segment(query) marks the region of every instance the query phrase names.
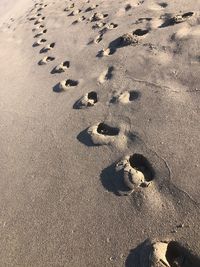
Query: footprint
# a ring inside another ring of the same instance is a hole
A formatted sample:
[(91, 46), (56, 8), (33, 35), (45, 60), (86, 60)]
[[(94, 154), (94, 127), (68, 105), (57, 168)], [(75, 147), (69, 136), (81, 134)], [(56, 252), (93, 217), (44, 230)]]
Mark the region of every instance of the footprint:
[(36, 21), (35, 21), (34, 25), (40, 24), (45, 18), (46, 17), (41, 17), (43, 18), (40, 18)]
[(83, 21), (87, 18), (84, 16), (83, 16), (79, 18), (73, 22), (72, 23), (73, 25), (78, 23), (79, 22)]
[(47, 32), (47, 29), (44, 30), (35, 35), (34, 38), (38, 38), (39, 37)]
[(39, 12), (43, 10), (43, 8), (41, 6), (38, 10), (37, 8), (37, 12)]
[(117, 49), (127, 46), (132, 45), (137, 45), (141, 39), (143, 37), (150, 31), (148, 30), (136, 29), (138, 30), (133, 31), (133, 33), (127, 33), (119, 37), (113, 41), (109, 44), (108, 48), (112, 49), (113, 53), (115, 53)]
[(110, 23), (106, 26), (108, 30), (109, 29), (116, 29), (118, 26), (119, 25), (114, 23)]
[(94, 43), (98, 44), (99, 43), (102, 41), (103, 34), (98, 35), (94, 40)]
[(55, 60), (55, 57), (47, 56), (45, 57), (38, 62), (38, 65), (46, 65), (47, 63), (52, 61)]
[(129, 4), (128, 3), (125, 7), (125, 11), (127, 12), (128, 11), (133, 7)]
[(32, 17), (27, 19), (30, 21), (32, 21), (38, 19), (36, 17)]
[(86, 94), (74, 104), (74, 108), (76, 109), (80, 109), (90, 107), (95, 105), (98, 101), (98, 97), (96, 92), (94, 91), (92, 91)]
[(123, 177), (124, 185), (129, 188), (130, 192), (130, 194), (135, 191), (138, 187), (148, 187), (151, 183), (155, 176), (155, 172), (151, 164), (146, 157), (145, 157), (141, 154), (133, 154), (129, 156), (127, 156), (121, 161), (116, 165), (116, 170), (117, 172), (121, 170), (123, 171)]
[(61, 73), (66, 71), (70, 66), (70, 62), (69, 61), (65, 61), (61, 63), (53, 69), (51, 73), (53, 74), (56, 73)]
[(92, 26), (92, 29), (102, 28), (106, 23), (102, 22), (97, 22), (96, 24)]
[(51, 50), (55, 47), (55, 42), (52, 43), (44, 47), (40, 50), (40, 53), (45, 53)]
[(110, 67), (101, 74), (98, 79), (98, 82), (102, 84), (103, 83), (107, 80), (110, 80), (113, 76), (114, 67), (112, 66)]
[(145, 21), (151, 21), (152, 19), (153, 18), (147, 17), (142, 18), (144, 17), (140, 18), (135, 22), (135, 24), (139, 24), (144, 22)]
[(164, 2), (157, 4), (163, 8), (165, 8), (169, 5), (165, 2)]
[(121, 48), (126, 46), (133, 45), (137, 44), (137, 41), (132, 34), (128, 33), (125, 34), (119, 37), (110, 43), (108, 48), (111, 49), (112, 49), (113, 53), (119, 48)]
[(73, 11), (67, 16), (73, 16), (78, 15), (81, 11), (82, 10), (78, 9)]
[(189, 12), (185, 13), (181, 15), (176, 15), (173, 17), (166, 18), (163, 24), (160, 25), (159, 28), (162, 28), (175, 25), (176, 24), (178, 24), (186, 21), (194, 15), (194, 12)]
[(46, 39), (40, 39), (36, 41), (33, 45), (33, 47), (35, 47), (39, 46), (47, 41)]
[(107, 145), (115, 142), (117, 137), (118, 138), (121, 137), (120, 130), (119, 128), (109, 126), (103, 122), (102, 122), (88, 128), (88, 131), (87, 131), (94, 145)]
[(72, 4), (65, 8), (64, 11), (68, 11), (67, 12), (71, 10), (69, 9), (73, 9), (75, 6), (75, 4), (73, 2)]
[(87, 12), (94, 10), (97, 6), (98, 8), (98, 5), (97, 5), (93, 5), (89, 7), (84, 11)]
[(91, 22), (98, 21), (103, 19), (107, 17), (108, 15), (109, 14), (95, 13), (94, 13), (92, 17), (90, 19)]
[(57, 84), (53, 89), (54, 92), (59, 92), (66, 91), (71, 87), (77, 86), (79, 83), (77, 80), (67, 79), (68, 80), (64, 80)]
[(138, 29), (134, 31), (133, 34), (135, 36), (143, 36), (147, 34), (148, 32), (149, 34), (149, 30), (145, 29), (144, 30), (142, 29)]
[(36, 30), (41, 29), (45, 27), (45, 26), (41, 24), (42, 25), (39, 25), (32, 29), (33, 32), (38, 31)]
[(106, 56), (112, 55), (114, 51), (112, 49), (108, 48), (104, 50), (103, 51), (103, 55)]
[(109, 56), (113, 54), (114, 52), (114, 50), (109, 48), (105, 49), (104, 49), (98, 52), (97, 57)]
[(140, 92), (135, 90), (130, 90), (132, 91), (126, 91), (118, 93), (116, 93), (110, 101), (110, 103), (119, 103), (126, 104), (139, 99), (141, 95), (141, 93)]
[(70, 9), (71, 9), (75, 7), (75, 4), (73, 3), (67, 7)]
[(157, 242), (152, 244), (152, 246), (150, 256), (150, 266), (153, 267), (159, 266), (164, 267), (196, 267), (200, 266), (200, 259), (193, 255), (190, 251), (185, 248), (179, 243), (175, 241), (165, 242), (160, 241), (162, 242)]

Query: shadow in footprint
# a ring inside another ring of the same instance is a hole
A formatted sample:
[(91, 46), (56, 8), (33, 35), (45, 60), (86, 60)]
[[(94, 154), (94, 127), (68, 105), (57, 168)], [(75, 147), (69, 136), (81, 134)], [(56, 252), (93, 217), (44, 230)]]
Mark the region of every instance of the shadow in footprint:
[(173, 267), (173, 266), (192, 267), (199, 267), (200, 265), (200, 258), (191, 254), (191, 252), (182, 246), (177, 242), (176, 241), (172, 241), (170, 242), (169, 242), (166, 253), (166, 258), (169, 263), (169, 265)]
[(141, 93), (138, 91), (136, 91), (132, 90), (131, 92), (130, 90), (129, 101), (139, 100), (141, 96)]
[(119, 134), (119, 128), (111, 127), (108, 125), (104, 123), (100, 123), (98, 126), (97, 131), (99, 134), (110, 136), (115, 136)]
[(93, 143), (90, 136), (87, 131), (88, 129), (88, 128), (84, 130), (79, 133), (77, 137), (77, 140), (83, 144), (89, 147), (94, 146), (99, 146), (94, 144)]

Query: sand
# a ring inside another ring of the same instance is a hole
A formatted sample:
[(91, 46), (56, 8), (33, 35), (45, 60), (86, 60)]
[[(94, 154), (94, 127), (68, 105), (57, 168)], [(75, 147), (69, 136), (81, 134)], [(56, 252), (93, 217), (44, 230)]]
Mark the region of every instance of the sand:
[(176, 267), (200, 267), (200, 202), (199, 197), (200, 179), (200, 134), (200, 111), (199, 107), (200, 89), (200, 25), (200, 2), (195, 0), (165, 0), (132, 0), (128, 1), (112, 0), (90, 0), (64, 1), (0, 0), (0, 24), (1, 58), (0, 71), (1, 75), (0, 92), (0, 194), (1, 211), (0, 216), (0, 266), (19, 266), (86, 267), (90, 266), (137, 267)]

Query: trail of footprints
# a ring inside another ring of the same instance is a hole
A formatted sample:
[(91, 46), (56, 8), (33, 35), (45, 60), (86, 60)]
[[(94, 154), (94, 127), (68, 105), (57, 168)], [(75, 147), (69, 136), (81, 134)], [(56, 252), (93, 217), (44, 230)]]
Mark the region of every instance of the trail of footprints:
[[(130, 195), (137, 190), (144, 190), (149, 187), (155, 182), (156, 173), (156, 169), (150, 160), (141, 153), (136, 151), (126, 156), (115, 164), (115, 173), (120, 175), (124, 187), (122, 192), (117, 192), (122, 195)], [(163, 241), (148, 243), (149, 253), (148, 266), (161, 266), (165, 267), (180, 266), (199, 266), (200, 260), (188, 254), (190, 253), (178, 243), (173, 241), (167, 242)], [(105, 33), (118, 27), (117, 23), (106, 23), (104, 19), (108, 18), (108, 14), (95, 12), (99, 5), (92, 5), (83, 10), (76, 8), (76, 3), (70, 3), (63, 11), (68, 12), (68, 16), (72, 17), (81, 14), (79, 18), (73, 21), (72, 26), (84, 21), (93, 23), (92, 30), (99, 29), (99, 35), (92, 41), (98, 45), (102, 40)], [(102, 121), (89, 127), (86, 131), (93, 145), (115, 145), (119, 148), (123, 149), (126, 145), (128, 137), (127, 131), (125, 127), (120, 128), (112, 126)], [(35, 3), (36, 14), (27, 20), (33, 21), (34, 25), (33, 32), (37, 32), (33, 38), (41, 38), (34, 42), (33, 47), (43, 46), (39, 52), (40, 54), (49, 52), (54, 49), (56, 42), (48, 43), (45, 36), (48, 31), (44, 24), (46, 17), (41, 14), (48, 5), (43, 3)], [(109, 44), (108, 47), (101, 50), (97, 53), (97, 57), (111, 56), (120, 48), (128, 46), (134, 46), (140, 44), (151, 30), (139, 28), (130, 33), (126, 33), (118, 37)], [(135, 101), (139, 101), (142, 97), (140, 90), (129, 90), (125, 91), (115, 91), (109, 101), (110, 104), (118, 104), (125, 105)], [(83, 96), (74, 103), (73, 109), (85, 109), (93, 107), (98, 104), (99, 98), (97, 91), (90, 91)], [(174, 16), (163, 18), (163, 23), (158, 27), (161, 28), (171, 26), (185, 21), (194, 15), (193, 11), (180, 14)], [(79, 81), (68, 78), (58, 83), (53, 89), (54, 92), (60, 92), (67, 91), (72, 87), (78, 86)], [(52, 69), (51, 74), (58, 74), (67, 71), (71, 64), (67, 59), (57, 65)], [(99, 76), (98, 81), (101, 84), (111, 79), (114, 71), (114, 67), (110, 66)], [(51, 55), (45, 55), (38, 63), (38, 65), (45, 65), (57, 59)], [(152, 18), (141, 18), (135, 22), (136, 25), (145, 20), (150, 21)], [(129, 3), (124, 8), (127, 13), (132, 7)], [(166, 2), (159, 5), (163, 8), (167, 7)], [(138, 5), (142, 5), (144, 1), (139, 1)], [(90, 17), (86, 18), (87, 13)]]

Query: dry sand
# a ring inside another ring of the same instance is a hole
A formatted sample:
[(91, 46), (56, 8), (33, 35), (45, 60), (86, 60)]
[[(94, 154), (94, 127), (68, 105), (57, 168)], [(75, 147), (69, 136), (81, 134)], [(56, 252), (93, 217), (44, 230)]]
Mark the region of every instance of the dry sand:
[(152, 266), (200, 267), (200, 157), (200, 108), (200, 2), (196, 0), (134, 0), (126, 1), (114, 0), (40, 1), (22, 0), (14, 1), (0, 0), (0, 71), (1, 75), (0, 92), (0, 200), (1, 207), (0, 224), (0, 266), (29, 267), (33, 266), (72, 267), (104, 266), (147, 267)]

